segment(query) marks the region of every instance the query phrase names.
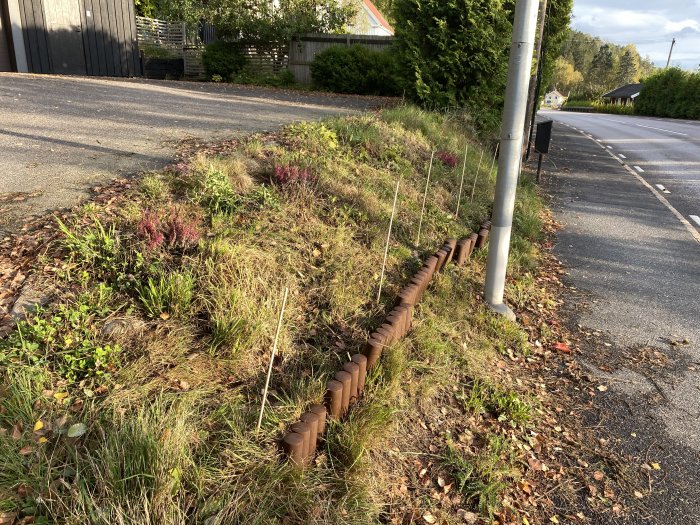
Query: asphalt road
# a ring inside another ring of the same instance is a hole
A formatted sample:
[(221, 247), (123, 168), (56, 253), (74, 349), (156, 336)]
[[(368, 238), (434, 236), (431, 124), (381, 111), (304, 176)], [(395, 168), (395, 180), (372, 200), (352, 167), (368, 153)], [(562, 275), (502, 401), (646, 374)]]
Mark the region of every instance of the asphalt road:
[(540, 115), (570, 126), (574, 129), (586, 132), (608, 149), (623, 163), (631, 167), (656, 189), (700, 232), (700, 122), (670, 119), (583, 113), (542, 111)]
[[(568, 269), (567, 283), (574, 288), (567, 302), (572, 308), (572, 328), (581, 327), (581, 332), (596, 334), (585, 347), (582, 361), (609, 390), (596, 396), (592, 425), (611, 433), (618, 448), (640, 462), (659, 462), (662, 470), (652, 475), (652, 492), (637, 502), (641, 509), (611, 523), (700, 524), (700, 234), (690, 216), (700, 213), (700, 180), (700, 124), (603, 115), (544, 112), (539, 117), (555, 119), (552, 146), (545, 165), (544, 185), (554, 196), (555, 217), (562, 223), (555, 252)], [(669, 359), (666, 363), (649, 360), (655, 350)], [(662, 183), (670, 194), (656, 188)]]
[(213, 139), (227, 137), (243, 132), (271, 130), (283, 124), (299, 120), (317, 120), (325, 116), (369, 109), (386, 101), (365, 97), (325, 95), (316, 93), (203, 83), (68, 77), (0, 73), (0, 209), (0, 233), (14, 230), (26, 216), (73, 205), (88, 194), (89, 187), (104, 184), (109, 179), (163, 166), (171, 160), (177, 141), (187, 138)]

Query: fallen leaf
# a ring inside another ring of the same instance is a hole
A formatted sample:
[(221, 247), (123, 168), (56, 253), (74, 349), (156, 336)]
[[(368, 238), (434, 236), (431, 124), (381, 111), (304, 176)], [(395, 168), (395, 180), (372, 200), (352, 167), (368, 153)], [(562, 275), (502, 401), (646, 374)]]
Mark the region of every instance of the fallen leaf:
[(426, 523), (433, 524), (437, 522), (437, 520), (430, 512), (426, 512), (423, 516), (423, 518)]
[(87, 432), (87, 428), (85, 424), (81, 423), (77, 423), (70, 426), (67, 431), (67, 437), (71, 438), (75, 438), (79, 437), (83, 435)]
[(38, 419), (34, 425), (33, 431), (36, 432), (37, 432), (44, 428), (44, 425), (43, 421), (39, 420)]
[(661, 467), (659, 463), (651, 463), (651, 467), (655, 470), (661, 470)]
[(604, 392), (608, 390), (608, 387), (604, 385), (599, 385), (597, 388), (600, 392)]
[(642, 493), (639, 491), (635, 490), (634, 492), (634, 496), (639, 499), (642, 499), (644, 497)]
[(33, 449), (31, 445), (28, 445), (20, 449), (19, 453), (22, 455), (27, 455), (31, 453), (32, 453)]
[(554, 344), (553, 348), (558, 351), (563, 353), (567, 353), (567, 354), (571, 353), (571, 349), (570, 348), (567, 344), (559, 342), (559, 343)]
[(164, 312), (160, 314), (160, 318), (163, 320), (168, 320), (170, 318), (170, 314)]
[(53, 396), (56, 400), (61, 401), (67, 398), (68, 397), (68, 393), (66, 392), (57, 392), (53, 394)]
[(556, 515), (554, 515), (550, 517), (550, 522), (557, 524), (561, 523)]
[(599, 471), (595, 471), (593, 474), (594, 479), (597, 481), (601, 481), (604, 477), (604, 476), (603, 472)]

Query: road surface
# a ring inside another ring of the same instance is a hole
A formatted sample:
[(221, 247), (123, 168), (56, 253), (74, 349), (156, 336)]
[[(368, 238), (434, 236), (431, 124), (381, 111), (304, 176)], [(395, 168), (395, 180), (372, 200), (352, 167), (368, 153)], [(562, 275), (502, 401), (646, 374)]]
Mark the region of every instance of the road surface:
[(548, 112), (544, 111), (539, 114), (546, 118), (550, 118), (590, 135), (619, 159), (634, 170), (666, 198), (686, 219), (696, 230), (700, 231), (700, 122), (670, 119), (568, 112)]
[(572, 308), (572, 329), (593, 335), (584, 346), (583, 365), (594, 373), (598, 381), (609, 385), (609, 390), (596, 396), (590, 424), (613, 435), (612, 445), (635, 458), (633, 465), (651, 461), (661, 464), (661, 471), (652, 475), (651, 494), (638, 500), (639, 509), (608, 523), (682, 525), (700, 525), (700, 225), (692, 218), (700, 214), (700, 123), (592, 114), (541, 112), (540, 117), (555, 119), (552, 146), (545, 165), (545, 186), (554, 196), (555, 217), (562, 223), (555, 252), (568, 269), (567, 282), (573, 289), (567, 302)]
[(68, 77), (0, 73), (0, 149), (2, 156), (0, 167), (0, 232), (14, 230), (27, 215), (73, 205), (86, 195), (90, 187), (103, 184), (112, 178), (158, 167), (170, 162), (178, 140), (186, 138), (216, 139), (242, 132), (273, 130), (283, 124), (299, 120), (317, 120), (328, 115), (369, 109), (385, 101), (367, 97), (337, 96), (306, 92), (204, 83)]

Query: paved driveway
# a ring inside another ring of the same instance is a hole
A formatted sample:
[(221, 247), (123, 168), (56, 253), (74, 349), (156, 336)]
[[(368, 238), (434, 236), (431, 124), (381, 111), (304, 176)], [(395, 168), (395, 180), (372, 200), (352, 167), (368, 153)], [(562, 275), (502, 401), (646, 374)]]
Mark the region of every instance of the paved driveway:
[(381, 103), (376, 99), (361, 97), (325, 95), (250, 87), (184, 82), (65, 77), (17, 74), (0, 74), (0, 204), (0, 235), (15, 229), (24, 217), (49, 210), (73, 205), (86, 195), (89, 188), (103, 183), (111, 178), (161, 166), (169, 162), (178, 140), (194, 137), (205, 139), (229, 136), (236, 133), (274, 129), (283, 124), (297, 120), (316, 120), (328, 115), (368, 109)]

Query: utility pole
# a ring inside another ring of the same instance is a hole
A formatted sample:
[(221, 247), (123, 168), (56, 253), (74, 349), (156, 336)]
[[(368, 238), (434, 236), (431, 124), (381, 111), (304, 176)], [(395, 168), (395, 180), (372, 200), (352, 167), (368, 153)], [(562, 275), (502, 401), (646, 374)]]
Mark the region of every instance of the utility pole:
[(668, 57), (667, 64), (666, 63), (666, 68), (667, 70), (670, 64), (673, 50), (676, 42), (675, 38), (673, 38), (671, 46)]
[(536, 113), (535, 106), (540, 94), (535, 92), (540, 80), (542, 68), (541, 65), (543, 57), (542, 48), (547, 9), (548, 0), (540, 0), (539, 15), (539, 21), (538, 34), (536, 43), (534, 56), (537, 57), (537, 69), (532, 75), (530, 79), (526, 113), (525, 136), (528, 141), (527, 148), (528, 156), (530, 150), (529, 146), (532, 136), (531, 130), (534, 125), (534, 116)]
[(528, 82), (531, 71), (537, 20), (538, 0), (517, 0), (509, 62), (508, 81), (505, 96), (505, 105), (501, 129), (500, 154), (493, 214), (491, 239), (489, 244), (485, 288), (485, 299), (492, 309), (512, 319), (516, 316), (503, 302), (504, 292), (517, 184), (521, 163), (528, 91)]

